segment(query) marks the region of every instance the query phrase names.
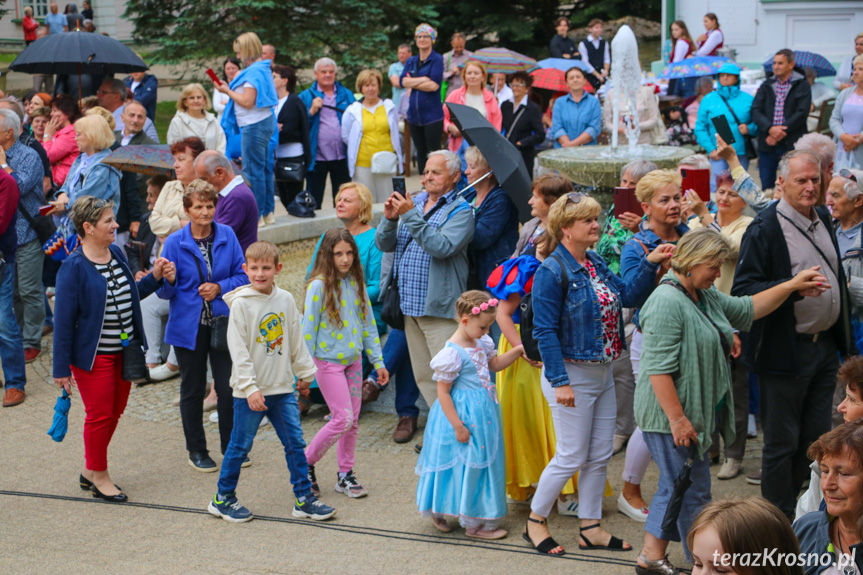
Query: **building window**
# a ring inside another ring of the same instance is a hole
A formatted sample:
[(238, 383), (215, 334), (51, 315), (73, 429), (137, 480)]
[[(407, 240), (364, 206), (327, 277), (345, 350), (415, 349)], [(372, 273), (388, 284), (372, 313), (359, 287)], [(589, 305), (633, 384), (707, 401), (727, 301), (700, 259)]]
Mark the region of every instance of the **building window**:
[(19, 2), (20, 6), (20, 13), (23, 17), (23, 9), (28, 6), (32, 7), (34, 13), (34, 17), (38, 19), (44, 18), (49, 12), (49, 0), (22, 0)]

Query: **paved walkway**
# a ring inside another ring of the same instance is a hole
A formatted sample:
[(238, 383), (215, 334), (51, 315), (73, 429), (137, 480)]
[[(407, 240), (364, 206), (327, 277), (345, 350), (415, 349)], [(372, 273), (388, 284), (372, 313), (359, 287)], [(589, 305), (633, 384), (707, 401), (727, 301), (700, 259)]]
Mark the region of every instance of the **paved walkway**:
[[(258, 516), (251, 524), (233, 525), (210, 516), (204, 509), (215, 491), (217, 475), (196, 473), (187, 463), (178, 409), (171, 403), (178, 394), (179, 379), (134, 389), (110, 449), (112, 477), (130, 495), (131, 504), (115, 505), (100, 502), (79, 490), (76, 479), (83, 460), (82, 430), (84, 409), (77, 395), (73, 398), (66, 441), (56, 444), (46, 435), (57, 390), (50, 381), (50, 339), (45, 339), (46, 353), (28, 367), (28, 400), (19, 407), (0, 409), (0, 463), (0, 572), (21, 574), (66, 573), (215, 573), (457, 573), (502, 572), (537, 574), (567, 570), (602, 574), (633, 573), (635, 553), (587, 553), (577, 550), (577, 519), (551, 514), (551, 530), (570, 553), (559, 559), (538, 557), (520, 538), (528, 507), (512, 505), (504, 524), (511, 536), (499, 542), (482, 543), (466, 539), (461, 530), (443, 536), (415, 512), (415, 457), (411, 445), (396, 445), (390, 437), (395, 421), (384, 394), (375, 412), (364, 412), (360, 422), (356, 472), (371, 494), (363, 500), (350, 500), (334, 492), (335, 454), (328, 455), (318, 466), (324, 501), (338, 507), (338, 517), (324, 524), (291, 519), (291, 492), (281, 447), (271, 427), (262, 427), (251, 456), (254, 465), (243, 471), (238, 492), (242, 502)], [(605, 527), (638, 547), (642, 536), (641, 526), (616, 512), (615, 496), (604, 500)], [(759, 494), (742, 476), (732, 481), (713, 481), (714, 497)], [(622, 454), (613, 457), (608, 476), (615, 491), (621, 487)], [(307, 442), (322, 424), (319, 406), (303, 422)], [(761, 441), (750, 441), (745, 466), (749, 471), (757, 468)], [(656, 466), (651, 466), (645, 480), (645, 494), (652, 497), (657, 479)], [(207, 422), (208, 440), (218, 454), (215, 425)], [(681, 546), (672, 544), (671, 561), (683, 566)]]

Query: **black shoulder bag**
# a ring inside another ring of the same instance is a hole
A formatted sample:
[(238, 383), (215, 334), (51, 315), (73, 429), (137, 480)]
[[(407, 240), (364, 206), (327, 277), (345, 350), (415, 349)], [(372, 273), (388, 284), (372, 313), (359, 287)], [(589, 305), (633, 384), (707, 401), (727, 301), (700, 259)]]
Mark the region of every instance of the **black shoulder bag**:
[[(211, 332), (210, 333), (210, 348), (219, 351), (228, 351), (227, 332), (229, 316), (213, 316), (210, 321)], [(194, 258), (198, 272), (201, 284), (207, 283), (209, 279), (209, 270), (207, 280), (205, 280), (198, 259)]]
[(53, 235), (57, 228), (54, 223), (52, 217), (39, 215), (35, 218), (30, 215), (19, 200), (18, 205), (18, 209), (20, 213), (27, 221), (31, 227), (35, 232), (40, 243), (44, 245)]
[[(757, 160), (758, 154), (751, 135), (747, 134), (743, 136), (746, 153), (746, 157), (751, 160), (756, 158)], [(741, 123), (736, 114), (724, 96), (716, 92), (723, 101), (729, 110), (737, 125), (740, 125)]]
[[(533, 292), (525, 294), (520, 304), (520, 328), (522, 343), (526, 356), (533, 361), (542, 361), (538, 343), (533, 334), (534, 326), (534, 314), (532, 300)], [(569, 279), (567, 271), (562, 260), (559, 256), (552, 254), (551, 257), (557, 260), (561, 268), (562, 278), (563, 295), (561, 301), (564, 303), (568, 294), (569, 284)]]

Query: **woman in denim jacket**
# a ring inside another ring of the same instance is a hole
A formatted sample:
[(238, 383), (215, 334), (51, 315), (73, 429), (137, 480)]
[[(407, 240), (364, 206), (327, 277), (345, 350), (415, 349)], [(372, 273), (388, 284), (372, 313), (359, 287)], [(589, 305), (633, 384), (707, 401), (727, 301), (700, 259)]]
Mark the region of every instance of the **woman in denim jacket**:
[(556, 248), (537, 271), (534, 280), (534, 332), (544, 364), (541, 385), (552, 412), (557, 438), (556, 454), (543, 472), (531, 504), (531, 512), (524, 536), (543, 554), (560, 554), (564, 551), (549, 535), (545, 520), (564, 485), (575, 472), (579, 472), (579, 513), (582, 533), (579, 548), (627, 551), (633, 548), (599, 527), (608, 461), (612, 455), (616, 407), (612, 363), (626, 344), (621, 308), (634, 306), (653, 285), (658, 265), (670, 257), (672, 249), (668, 244), (655, 248), (641, 264), (640, 270), (625, 282), (610, 271), (602, 258), (587, 249), (598, 241), (600, 204), (585, 194), (569, 193), (556, 201), (550, 209), (548, 231)]

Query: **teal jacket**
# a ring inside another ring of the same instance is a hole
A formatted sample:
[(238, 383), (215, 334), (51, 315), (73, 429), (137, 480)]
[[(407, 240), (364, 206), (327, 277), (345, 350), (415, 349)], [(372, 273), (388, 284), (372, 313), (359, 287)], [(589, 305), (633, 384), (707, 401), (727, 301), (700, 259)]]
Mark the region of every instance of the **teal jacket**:
[(716, 130), (710, 118), (721, 116), (726, 116), (735, 140), (733, 146), (738, 156), (745, 156), (746, 152), (744, 140), (738, 129), (738, 125), (722, 98), (723, 95), (740, 121), (748, 126), (749, 136), (756, 137), (758, 128), (751, 118), (750, 111), (754, 97), (740, 90), (739, 86), (720, 86), (717, 90), (706, 95), (699, 106), (696, 124), (694, 132), (698, 143), (710, 154), (716, 147)]

